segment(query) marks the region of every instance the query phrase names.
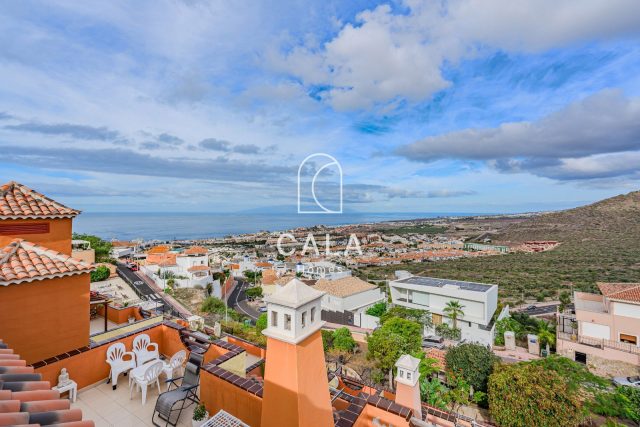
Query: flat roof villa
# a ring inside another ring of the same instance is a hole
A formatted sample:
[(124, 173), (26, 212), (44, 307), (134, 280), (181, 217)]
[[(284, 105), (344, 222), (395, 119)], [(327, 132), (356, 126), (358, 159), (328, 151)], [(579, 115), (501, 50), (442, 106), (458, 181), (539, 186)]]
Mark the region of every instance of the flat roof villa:
[[(90, 312), (92, 304), (104, 304), (105, 298), (90, 292), (89, 274), (93, 266), (71, 258), (71, 221), (61, 206), (44, 206), (54, 202), (18, 184), (0, 187), (0, 229), (15, 235), (0, 234), (4, 241), (0, 250), (0, 348), (0, 425), (77, 427), (163, 425), (190, 426), (194, 402), (202, 401), (211, 417), (206, 427), (227, 426), (360, 426), (393, 425), (398, 427), (421, 426), (483, 426), (464, 416), (441, 411), (420, 402), (418, 359), (405, 354), (397, 361), (396, 392), (375, 389), (337, 372), (327, 371), (320, 332), (324, 323), (320, 317), (323, 293), (295, 278), (266, 298), (268, 323), (266, 349), (230, 335), (212, 338), (213, 331), (205, 327), (204, 332), (190, 330), (186, 321), (151, 316), (140, 310), (141, 319), (96, 335), (90, 335)], [(32, 210), (30, 203), (12, 202), (17, 187), (24, 200), (36, 200), (40, 209), (35, 218), (23, 218), (19, 209)], [(168, 392), (165, 378), (177, 378), (175, 386)], [(70, 399), (61, 399), (61, 394), (67, 392)], [(187, 407), (179, 410), (182, 401)]]
[[(397, 305), (415, 309), (427, 310), (431, 313), (434, 327), (443, 323), (452, 324), (451, 320), (447, 316), (445, 309), (449, 301), (458, 301), (463, 307), (463, 313), (457, 320), (457, 325), (461, 331), (461, 339), (474, 342), (478, 342), (488, 345), (493, 345), (493, 328), (492, 319), (497, 308), (498, 290), (497, 285), (410, 275), (389, 282), (389, 287), (393, 303)], [(425, 334), (434, 334), (435, 330), (425, 327)], [(509, 312), (507, 307), (498, 317), (504, 316)]]

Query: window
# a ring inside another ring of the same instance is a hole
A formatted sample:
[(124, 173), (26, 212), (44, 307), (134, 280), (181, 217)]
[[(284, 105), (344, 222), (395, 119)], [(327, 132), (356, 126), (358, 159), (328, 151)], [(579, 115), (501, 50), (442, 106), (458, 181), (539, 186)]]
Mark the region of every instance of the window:
[(277, 312), (273, 311), (271, 311), (271, 326), (273, 327), (277, 327), (277, 318), (278, 316)]
[(409, 372), (407, 372), (407, 380), (411, 380), (411, 373)]
[(310, 313), (310, 320), (312, 324), (315, 320), (315, 316), (316, 308), (314, 307), (312, 307)]
[(399, 372), (399, 376), (400, 378), (404, 378), (404, 371), (400, 369)]
[(581, 352), (577, 352), (576, 350), (575, 354), (575, 358), (574, 356), (575, 361), (584, 364), (586, 364), (586, 354)]
[(306, 324), (306, 323), (307, 311), (303, 312), (301, 318), (302, 328), (305, 328)]
[(284, 328), (287, 330), (291, 330), (291, 315), (287, 314), (285, 314), (285, 319)]
[(619, 338), (620, 342), (623, 342), (631, 344), (637, 345), (637, 336), (620, 333), (620, 337)]

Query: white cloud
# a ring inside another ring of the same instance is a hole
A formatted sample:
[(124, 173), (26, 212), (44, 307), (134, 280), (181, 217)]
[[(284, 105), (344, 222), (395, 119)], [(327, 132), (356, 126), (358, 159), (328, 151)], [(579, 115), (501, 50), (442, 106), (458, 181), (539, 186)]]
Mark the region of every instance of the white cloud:
[(446, 62), (469, 58), (487, 49), (523, 52), (534, 52), (578, 42), (637, 34), (640, 30), (640, 2), (633, 0), (587, 0), (578, 2), (569, 0), (456, 0), (444, 3), (428, 1), (407, 0), (408, 12), (394, 13), (390, 6), (384, 5), (357, 15), (355, 25), (346, 23), (335, 37), (320, 47), (300, 45), (284, 54), (269, 57), (274, 68), (302, 79), (306, 85), (326, 87), (323, 97), (337, 110), (357, 110), (401, 100), (415, 102), (427, 99), (450, 84), (442, 75), (441, 69)]

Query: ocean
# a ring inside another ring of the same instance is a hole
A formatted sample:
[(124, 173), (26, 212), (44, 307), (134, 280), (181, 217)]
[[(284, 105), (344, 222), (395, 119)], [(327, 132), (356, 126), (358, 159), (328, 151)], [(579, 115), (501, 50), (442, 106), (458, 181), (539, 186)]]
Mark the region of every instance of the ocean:
[(316, 225), (339, 225), (423, 218), (432, 218), (446, 216), (473, 215), (473, 214), (439, 213), (435, 214), (415, 213), (366, 213), (322, 214), (232, 213), (106, 213), (84, 212), (74, 219), (73, 232), (96, 235), (104, 239), (132, 240), (130, 239), (159, 240), (199, 239), (262, 231), (277, 231)]

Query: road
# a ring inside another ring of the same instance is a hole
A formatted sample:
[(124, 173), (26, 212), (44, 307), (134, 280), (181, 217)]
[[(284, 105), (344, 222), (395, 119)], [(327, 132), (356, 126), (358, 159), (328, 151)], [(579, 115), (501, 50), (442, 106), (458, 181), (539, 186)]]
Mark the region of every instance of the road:
[(245, 293), (245, 289), (249, 287), (249, 283), (241, 279), (237, 279), (238, 284), (234, 290), (229, 297), (228, 303), (230, 308), (232, 308), (241, 313), (246, 315), (251, 318), (253, 324), (257, 320), (261, 313), (248, 304), (247, 298)]
[(117, 263), (117, 271), (120, 277), (124, 279), (128, 284), (134, 288), (135, 292), (139, 295), (142, 300), (157, 303), (160, 311), (164, 312), (171, 311), (171, 306), (166, 303), (162, 296), (155, 291), (140, 277), (123, 263)]

